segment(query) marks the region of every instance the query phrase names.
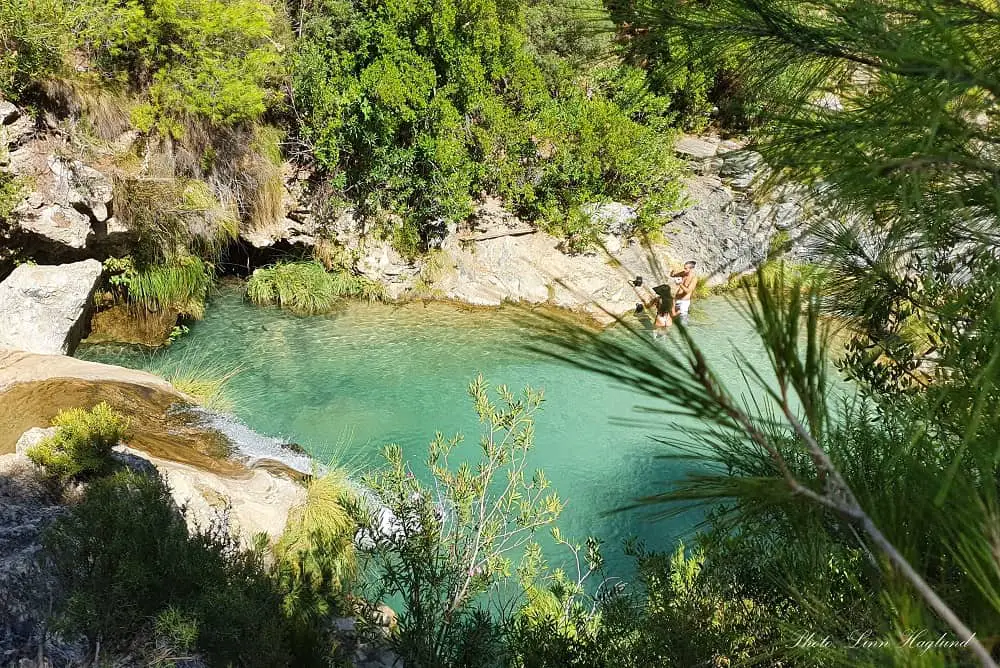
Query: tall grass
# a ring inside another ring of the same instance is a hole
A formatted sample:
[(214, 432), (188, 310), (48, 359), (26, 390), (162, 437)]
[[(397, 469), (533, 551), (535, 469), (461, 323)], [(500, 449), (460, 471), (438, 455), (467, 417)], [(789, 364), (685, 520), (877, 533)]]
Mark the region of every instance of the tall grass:
[(358, 526), (356, 511), (359, 497), (343, 469), (334, 469), (319, 477), (315, 477), (308, 483), (306, 500), (303, 505), (291, 511), (286, 531), (273, 549), (276, 558), (275, 571), (286, 592), (284, 607), (289, 616), (303, 620), (325, 620), (332, 613), (345, 613), (351, 608), (347, 596), (359, 572), (359, 563), (354, 539)]
[(307, 315), (329, 312), (335, 308), (339, 300), (352, 297), (372, 301), (382, 301), (388, 298), (384, 287), (372, 280), (346, 270), (328, 273), (319, 261), (299, 261), (295, 262), (280, 262), (272, 266), (255, 270), (247, 284), (246, 298), (256, 305), (277, 305), (298, 314)]
[(144, 369), (167, 380), (178, 390), (194, 399), (199, 405), (207, 409), (225, 413), (233, 413), (237, 407), (228, 386), (231, 380), (242, 371), (241, 367), (229, 365), (204, 355), (185, 354), (168, 360), (161, 355), (151, 356), (143, 365)]
[(154, 265), (138, 269), (129, 258), (109, 261), (108, 268), (122, 272), (110, 278), (111, 285), (125, 289), (125, 297), (129, 304), (149, 311), (174, 310), (183, 316), (198, 319), (203, 316), (205, 300), (214, 279), (214, 267), (195, 256), (184, 256), (165, 264)]
[(149, 264), (168, 263), (178, 257), (192, 254), (215, 258), (226, 243), (237, 236), (239, 223), (237, 214), (219, 202), (208, 185), (202, 181), (170, 178), (128, 178), (119, 176), (114, 179), (114, 209), (116, 217), (138, 237), (143, 262)]

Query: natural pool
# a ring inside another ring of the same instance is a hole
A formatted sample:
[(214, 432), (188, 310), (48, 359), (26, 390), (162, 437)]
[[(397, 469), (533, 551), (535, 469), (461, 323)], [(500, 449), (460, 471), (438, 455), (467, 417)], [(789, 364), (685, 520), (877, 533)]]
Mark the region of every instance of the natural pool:
[[(472, 310), (445, 304), (353, 305), (331, 316), (296, 317), (275, 309), (244, 305), (238, 293), (230, 291), (215, 297), (204, 320), (193, 324), (188, 334), (158, 354), (157, 363), (210, 364), (223, 369), (240, 369), (227, 386), (239, 418), (254, 430), (300, 444), (318, 459), (360, 469), (378, 462), (381, 446), (392, 441), (401, 445), (418, 474), (429, 442), (437, 431), (466, 434), (468, 448), (476, 448), (480, 428), (465, 388), (480, 371), (491, 384), (504, 383), (515, 389), (527, 385), (544, 389), (546, 402), (537, 420), (533, 466), (544, 470), (568, 505), (559, 525), (565, 535), (581, 539), (594, 534), (605, 541), (608, 564), (612, 572), (623, 566), (619, 549), (623, 539), (636, 535), (652, 547), (667, 548), (691, 530), (700, 517), (692, 513), (654, 522), (638, 512), (604, 514), (633, 498), (661, 490), (684, 473), (681, 463), (657, 458), (665, 449), (649, 437), (683, 437), (681, 426), (665, 421), (654, 435), (648, 427), (623, 426), (617, 419), (635, 417), (634, 407), (651, 402), (590, 373), (559, 364), (523, 349), (531, 332), (512, 310)], [(719, 298), (702, 301), (692, 316), (692, 329), (720, 376), (738, 388), (743, 384), (731, 352), (738, 349), (754, 363), (764, 364), (764, 355), (752, 330), (732, 305)], [(148, 354), (119, 346), (82, 346), (80, 357), (128, 366), (149, 365)]]

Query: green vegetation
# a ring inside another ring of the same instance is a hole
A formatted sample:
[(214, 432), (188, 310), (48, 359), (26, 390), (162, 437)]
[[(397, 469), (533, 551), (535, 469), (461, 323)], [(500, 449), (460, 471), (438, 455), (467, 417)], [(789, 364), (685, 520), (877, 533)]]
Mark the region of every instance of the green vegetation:
[[(253, 0), (190, 0), (118, 4), (92, 0), (47, 0), (43, 2), (16, 2), (8, 0), (0, 4), (0, 42), (4, 46), (0, 69), (0, 93), (16, 100), (27, 94), (37, 94), (46, 81), (63, 78), (99, 85), (110, 90), (130, 90), (140, 98), (131, 113), (139, 130), (156, 129), (177, 136), (183, 134), (193, 120), (217, 126), (257, 120), (277, 98), (282, 69), (281, 16), (270, 3)], [(73, 56), (83, 56), (95, 71), (78, 73), (70, 65)]]
[(207, 356), (198, 354), (187, 354), (169, 363), (164, 362), (155, 354), (143, 366), (146, 370), (167, 380), (178, 390), (192, 398), (200, 405), (208, 409), (221, 412), (233, 412), (236, 406), (227, 390), (228, 383), (241, 372), (241, 368), (232, 368)]
[(211, 665), (288, 666), (293, 653), (286, 640), (281, 595), (269, 577), (261, 550), (243, 550), (221, 525), (191, 535), (164, 482), (157, 477), (125, 470), (90, 484), (83, 501), (57, 520), (47, 533), (45, 547), (66, 594), (56, 613), (62, 628), (85, 635), (92, 644), (100, 642), (105, 652), (126, 650), (155, 632), (175, 644), (194, 646)]
[[(363, 215), (381, 222), (389, 235), (407, 250), (443, 221), (458, 221), (469, 215), (472, 198), (482, 192), (497, 194), (524, 216), (558, 226), (571, 207), (607, 197), (639, 200), (651, 218), (673, 203), (677, 191), (671, 180), (678, 170), (671, 156), (671, 139), (663, 113), (668, 103), (647, 91), (641, 71), (620, 67), (611, 53), (604, 54), (609, 63), (584, 82), (575, 80), (574, 68), (553, 72), (552, 58), (558, 56), (559, 43), (574, 44), (569, 34), (538, 36), (550, 76), (559, 78), (550, 84), (530, 51), (524, 27), (524, 5), (491, 1), (475, 6), (460, 2), (385, 2), (374, 8), (359, 2), (322, 2), (305, 10), (292, 67), (293, 93), (301, 125), (301, 135), (334, 184), (349, 193)], [(566, 21), (566, 30), (580, 32), (578, 21)], [(535, 27), (542, 20), (535, 6)], [(388, 214), (398, 212), (403, 218), (395, 221)]]
[(357, 489), (342, 470), (335, 469), (313, 478), (307, 484), (307, 494), (305, 504), (291, 512), (284, 534), (274, 547), (275, 563), (273, 574), (283, 592), (285, 613), (300, 631), (297, 643), (301, 651), (310, 646), (322, 646), (323, 635), (317, 631), (324, 627), (331, 616), (354, 614), (354, 606), (349, 599), (359, 576), (359, 560), (354, 540), (358, 529), (357, 508), (359, 497)]
[(0, 225), (4, 224), (9, 222), (14, 208), (19, 204), (24, 194), (24, 189), (22, 181), (16, 177), (5, 172), (0, 172)]
[(357, 275), (345, 269), (329, 272), (317, 261), (298, 261), (294, 262), (280, 262), (272, 266), (255, 270), (247, 283), (246, 290), (247, 300), (259, 305), (277, 305), (298, 314), (307, 315), (329, 312), (344, 298), (355, 297), (370, 301), (379, 301), (387, 298), (383, 286), (363, 276)]
[(173, 311), (184, 317), (199, 319), (203, 316), (206, 297), (214, 279), (214, 267), (195, 256), (184, 256), (167, 265), (155, 265), (142, 269), (137, 268), (131, 258), (111, 258), (105, 262), (105, 266), (112, 274), (109, 279), (109, 283), (120, 299), (134, 307), (153, 312), (164, 310)]
[(461, 436), (446, 438), (439, 433), (431, 444), (427, 465), (434, 478), (434, 487), (426, 487), (411, 473), (398, 445), (385, 448), (386, 467), (365, 478), (365, 483), (396, 518), (395, 536), (385, 536), (384, 514), (374, 514), (366, 530), (374, 547), (365, 566), (369, 577), (366, 600), (377, 601), (399, 596), (406, 604), (399, 616), (398, 633), (392, 637), (393, 647), (407, 665), (447, 667), (489, 660), (500, 640), (499, 631), (476, 598), (494, 595), (494, 586), (508, 575), (518, 550), (535, 542), (537, 533), (554, 523), (563, 506), (541, 471), (528, 470), (528, 455), (533, 447), (534, 415), (541, 405), (542, 395), (527, 388), (520, 397), (501, 386), (496, 389), (498, 401), (494, 402), (482, 377), (471, 383), (469, 392), (484, 429), (480, 442), (481, 454), (477, 460), (452, 463), (464, 459)]
[(125, 436), (128, 425), (127, 419), (102, 401), (89, 411), (79, 408), (59, 412), (52, 422), (57, 432), (28, 449), (27, 456), (36, 464), (44, 468), (46, 476), (61, 483), (104, 474), (111, 469), (113, 462), (111, 456), (112, 450)]

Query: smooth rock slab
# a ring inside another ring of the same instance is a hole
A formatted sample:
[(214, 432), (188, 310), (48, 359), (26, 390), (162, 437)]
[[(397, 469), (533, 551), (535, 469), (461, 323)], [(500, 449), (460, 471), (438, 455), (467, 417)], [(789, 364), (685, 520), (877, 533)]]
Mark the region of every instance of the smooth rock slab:
[(686, 136), (678, 140), (674, 147), (675, 152), (696, 159), (707, 159), (715, 156), (719, 148), (719, 140), (712, 138), (707, 138), (691, 136)]
[(80, 340), (91, 297), (102, 274), (102, 264), (96, 260), (91, 259), (71, 264), (48, 266), (20, 265), (0, 285), (0, 347), (42, 354), (71, 354)]

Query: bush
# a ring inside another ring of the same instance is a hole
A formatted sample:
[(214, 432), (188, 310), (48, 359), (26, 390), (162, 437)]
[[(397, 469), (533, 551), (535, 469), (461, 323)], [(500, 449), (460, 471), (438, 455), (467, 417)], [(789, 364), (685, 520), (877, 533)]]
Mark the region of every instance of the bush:
[(146, 85), (147, 101), (133, 111), (133, 122), (143, 131), (154, 129), (179, 137), (184, 134), (188, 117), (200, 119), (214, 126), (232, 125), (257, 119), (278, 99), (282, 67), (279, 19), (270, 3), (257, 0), (154, 0), (144, 3), (107, 3), (102, 0), (78, 0), (72, 4), (71, 16), (76, 23), (75, 46), (88, 55), (107, 78), (125, 78)]
[(427, 462), (434, 486), (425, 486), (411, 472), (399, 446), (385, 447), (386, 467), (365, 478), (365, 484), (376, 496), (378, 504), (364, 520), (364, 534), (372, 548), (367, 555), (367, 600), (380, 601), (392, 598), (405, 602), (392, 643), (406, 666), (499, 666), (502, 658), (502, 634), (488, 607), (499, 602), (493, 599), (522, 548), (533, 543), (537, 533), (553, 523), (564, 507), (540, 470), (529, 473), (527, 458), (533, 446), (534, 416), (542, 402), (541, 393), (527, 389), (518, 397), (503, 386), (497, 387), (495, 402), (481, 376), (470, 385), (469, 391), (484, 430), (477, 444), (478, 458), (466, 460), (460, 435), (447, 439), (439, 433), (431, 444)]
[(34, 463), (45, 468), (47, 475), (62, 482), (107, 473), (114, 463), (111, 457), (112, 449), (124, 438), (129, 421), (122, 415), (113, 410), (107, 403), (101, 402), (88, 411), (78, 408), (62, 411), (51, 422), (57, 429), (55, 434), (43, 440), (28, 450), (27, 455)]
[(241, 549), (235, 539), (220, 526), (189, 536), (185, 520), (176, 507), (162, 479), (126, 470), (91, 483), (82, 502), (58, 520), (46, 531), (45, 550), (67, 595), (57, 609), (57, 619), (62, 629), (81, 634), (109, 649), (122, 649), (157, 633), (173, 642), (193, 643), (211, 665), (274, 666), (288, 665), (291, 650), (285, 638), (288, 629), (283, 617), (281, 593), (268, 574), (261, 551)]
[(62, 3), (58, 0), (37, 0), (30, 2), (22, 0), (0, 0), (0, 92), (4, 97), (17, 101), (26, 90), (41, 79), (62, 69), (64, 54), (68, 51), (71, 34)]
[[(571, 67), (550, 85), (536, 59), (560, 57), (558, 52), (578, 43), (580, 35), (538, 34), (533, 58), (524, 34), (523, 4), (489, 1), (472, 6), (457, 0), (382, 3), (376, 13), (363, 3), (326, 0), (307, 13), (293, 63), (293, 91), (301, 123), (300, 134), (342, 193), (357, 201), (359, 212), (373, 221), (384, 221), (390, 213), (402, 215), (403, 221), (386, 231), (408, 253), (443, 221), (459, 222), (469, 215), (473, 198), (484, 192), (502, 196), (520, 215), (556, 223), (571, 205), (609, 198), (627, 198), (650, 204), (650, 212), (662, 209), (678, 164), (672, 159), (670, 133), (663, 133), (667, 101), (648, 93), (641, 70), (609, 68), (585, 81), (577, 81)], [(532, 7), (533, 25), (538, 28), (540, 8)]]
[[(306, 502), (300, 507), (292, 510), (284, 533), (274, 549), (275, 559), (274, 572), (285, 594), (284, 609), (300, 637), (298, 644), (305, 650), (320, 638), (330, 616), (355, 614), (354, 606), (350, 601), (350, 592), (360, 571), (354, 540), (358, 527), (356, 506), (359, 495), (343, 471), (334, 470), (312, 479), (308, 485)], [(308, 659), (303, 652), (299, 661)]]
[(342, 298), (357, 297), (370, 301), (378, 301), (386, 299), (384, 287), (368, 278), (354, 274), (347, 270), (341, 270), (330, 273), (317, 261), (298, 261), (294, 262), (280, 262), (272, 266), (255, 270), (246, 285), (246, 298), (256, 305), (277, 305), (302, 316), (330, 312)]
[[(0, 225), (10, 222), (13, 210), (21, 201), (26, 194), (24, 184), (22, 180), (6, 172), (0, 172)], [(7, 148), (0, 146), (0, 157)], [(4, 138), (0, 133), (0, 142)]]

